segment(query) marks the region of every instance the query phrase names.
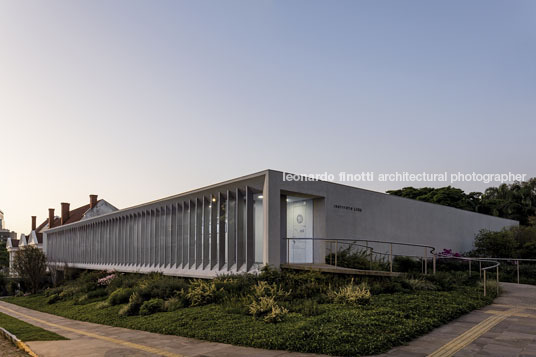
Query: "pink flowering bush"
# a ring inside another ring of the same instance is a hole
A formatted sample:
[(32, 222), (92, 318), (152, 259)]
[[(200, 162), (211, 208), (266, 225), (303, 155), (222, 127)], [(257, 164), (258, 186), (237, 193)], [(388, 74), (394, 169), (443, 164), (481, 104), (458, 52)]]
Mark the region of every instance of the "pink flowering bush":
[(113, 273), (102, 278), (98, 279), (97, 284), (100, 286), (108, 286), (111, 282), (114, 278), (115, 280), (116, 275), (117, 274)]
[(439, 253), (438, 254), (439, 257), (460, 257), (462, 256), (458, 253), (457, 252), (455, 253), (452, 252), (452, 249), (443, 249), (443, 251)]

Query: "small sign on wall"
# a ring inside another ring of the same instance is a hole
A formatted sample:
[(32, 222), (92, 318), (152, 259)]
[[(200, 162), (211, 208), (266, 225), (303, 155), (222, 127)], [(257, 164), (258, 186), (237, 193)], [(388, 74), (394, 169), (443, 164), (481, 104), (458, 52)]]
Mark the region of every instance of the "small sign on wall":
[(353, 206), (349, 206), (345, 205), (334, 204), (333, 206), (334, 208), (344, 210), (356, 212), (362, 212), (362, 208), (357, 207)]

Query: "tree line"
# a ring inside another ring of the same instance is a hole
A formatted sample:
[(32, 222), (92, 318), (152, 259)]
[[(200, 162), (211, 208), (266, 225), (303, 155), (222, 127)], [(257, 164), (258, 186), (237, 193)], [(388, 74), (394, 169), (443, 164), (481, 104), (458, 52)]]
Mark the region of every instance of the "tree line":
[(511, 184), (502, 184), (497, 187), (489, 187), (483, 192), (474, 192), (466, 193), (461, 189), (450, 186), (438, 188), (425, 187), (421, 188), (407, 187), (397, 190), (391, 190), (386, 193), (396, 195), (402, 197), (458, 208), (466, 210), (515, 220), (519, 221), (522, 226), (536, 226), (536, 178), (532, 178), (525, 182), (515, 182)]

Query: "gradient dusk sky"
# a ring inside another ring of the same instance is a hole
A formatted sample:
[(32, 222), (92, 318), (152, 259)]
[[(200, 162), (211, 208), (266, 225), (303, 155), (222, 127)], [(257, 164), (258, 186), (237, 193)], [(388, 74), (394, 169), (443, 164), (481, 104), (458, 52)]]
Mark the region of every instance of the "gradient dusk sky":
[[(8, 228), (24, 234), (30, 230), (30, 215), (37, 215), (39, 223), (46, 219), (49, 206), (60, 210), (60, 202), (70, 202), (73, 208), (86, 203), (91, 192), (122, 208), (269, 168), (297, 173), (348, 172), (441, 172), (522, 173), (536, 177), (536, 1), (58, 1), (0, 0), (0, 113), (1, 151), (0, 209), (5, 212)], [(407, 186), (445, 186), (441, 184), (366, 182), (353, 185), (380, 191)], [(492, 184), (466, 183), (455, 185), (469, 191), (483, 190)]]

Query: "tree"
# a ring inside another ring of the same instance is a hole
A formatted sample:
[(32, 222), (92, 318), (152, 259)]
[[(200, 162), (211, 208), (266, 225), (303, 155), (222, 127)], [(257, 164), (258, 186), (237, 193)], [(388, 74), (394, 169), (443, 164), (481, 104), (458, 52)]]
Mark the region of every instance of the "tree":
[(33, 246), (26, 246), (20, 248), (15, 255), (13, 264), (13, 268), (20, 278), (26, 282), (30, 288), (32, 293), (36, 293), (38, 290), (46, 272), (46, 257), (42, 251), (38, 248)]
[(8, 267), (9, 265), (9, 254), (6, 247), (6, 242), (4, 241), (0, 241), (0, 269), (4, 267)]
[(523, 226), (536, 226), (536, 178), (532, 178), (526, 182), (515, 182), (511, 184), (502, 184), (497, 187), (490, 187), (486, 189), (484, 193), (474, 192), (467, 194), (462, 190), (451, 186), (438, 188), (425, 187), (421, 188), (407, 187), (397, 190), (387, 191), (387, 193), (407, 198), (444, 205), (476, 212), (516, 220)]

